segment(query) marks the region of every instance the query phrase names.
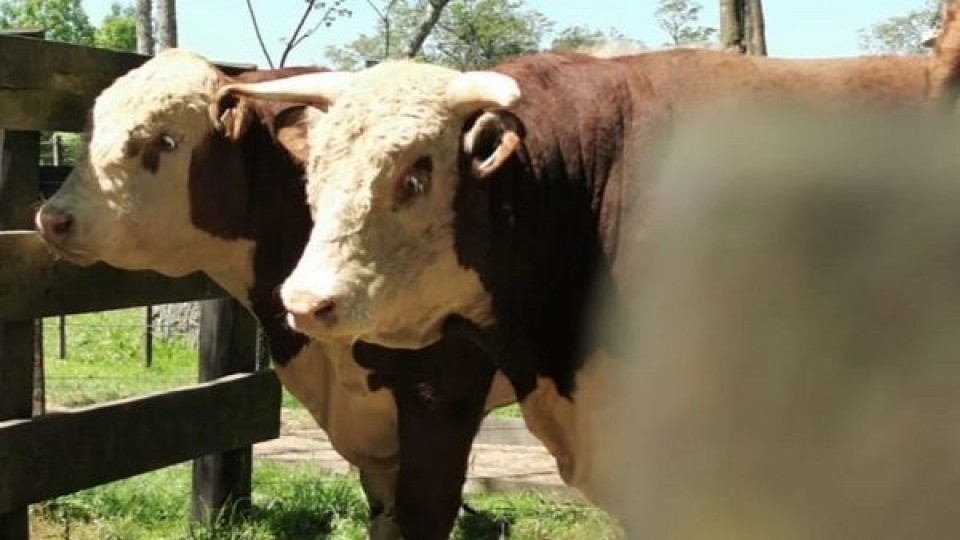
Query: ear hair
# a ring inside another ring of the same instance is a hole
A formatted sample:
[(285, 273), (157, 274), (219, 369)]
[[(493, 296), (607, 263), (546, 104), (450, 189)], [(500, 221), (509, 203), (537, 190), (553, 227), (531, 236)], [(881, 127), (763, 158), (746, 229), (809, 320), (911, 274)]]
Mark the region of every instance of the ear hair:
[(471, 160), (471, 172), (476, 179), (482, 180), (490, 176), (504, 164), (516, 150), (522, 139), (522, 129), (516, 117), (504, 111), (487, 111), (478, 116), (473, 124), (463, 136), (463, 151)]
[(230, 141), (238, 141), (245, 133), (252, 119), (250, 112), (251, 107), (248, 100), (238, 96), (232, 92), (231, 85), (224, 85), (219, 88), (209, 106), (208, 115), (215, 129)]
[(277, 113), (274, 120), (274, 126), (275, 136), (277, 140), (299, 164), (305, 165), (307, 161), (309, 152), (308, 139), (308, 131), (311, 121), (323, 113), (314, 107), (303, 105), (297, 105), (285, 108)]

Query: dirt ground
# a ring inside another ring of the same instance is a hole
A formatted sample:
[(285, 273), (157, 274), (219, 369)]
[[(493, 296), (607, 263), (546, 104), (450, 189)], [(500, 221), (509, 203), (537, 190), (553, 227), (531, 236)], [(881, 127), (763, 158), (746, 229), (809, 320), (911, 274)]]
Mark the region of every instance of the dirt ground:
[[(533, 490), (576, 500), (580, 497), (570, 488), (564, 485), (557, 473), (554, 460), (536, 438), (529, 433), (521, 420), (512, 418), (489, 418), (484, 423), (474, 445), (468, 472), (467, 491), (502, 491)], [(351, 474), (350, 465), (333, 450), (325, 433), (317, 427), (306, 412), (283, 410), (281, 437), (255, 446), (255, 457), (283, 461), (300, 461), (317, 463), (321, 469), (340, 474)]]

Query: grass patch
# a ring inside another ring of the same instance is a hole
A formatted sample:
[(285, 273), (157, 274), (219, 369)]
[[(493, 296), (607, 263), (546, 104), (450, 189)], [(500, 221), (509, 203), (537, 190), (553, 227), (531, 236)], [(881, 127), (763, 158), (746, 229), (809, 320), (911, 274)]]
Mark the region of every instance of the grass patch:
[(103, 539), (145, 540), (182, 538), (193, 540), (233, 539), (241, 540), (336, 538), (359, 539), (365, 537), (366, 506), (357, 483), (349, 478), (322, 474), (304, 465), (292, 466), (267, 463), (257, 463), (253, 478), (254, 493), (250, 515), (241, 517), (229, 508), (211, 525), (192, 524), (189, 519), (190, 465), (180, 465), (65, 496), (33, 507), (31, 513), (32, 538), (84, 540)]
[(152, 367), (145, 366), (144, 329), (144, 308), (127, 309), (70, 316), (66, 317), (66, 359), (58, 359), (58, 324), (56, 318), (44, 319), (44, 348), (47, 401), (49, 405), (69, 407), (85, 405), (154, 392), (194, 383), (197, 379), (197, 352), (194, 346), (181, 339), (155, 340)]
[[(298, 540), (325, 539), (358, 540), (366, 537), (367, 508), (357, 482), (351, 478), (325, 474), (306, 464), (296, 465), (259, 462), (254, 471), (252, 509), (249, 515), (241, 517), (228, 510), (211, 526), (189, 523), (190, 467), (180, 465), (62, 497), (33, 507), (31, 513), (31, 538), (80, 540), (109, 539), (138, 540), (167, 539), (208, 540)], [(469, 502), (480, 513), (462, 516), (452, 537), (461, 540), (498, 539), (503, 532), (515, 540), (599, 540), (617, 538), (619, 531), (610, 518), (601, 511), (580, 505), (561, 502), (533, 494), (470, 495)]]
[[(144, 340), (144, 307), (66, 316), (66, 358), (59, 359), (58, 318), (44, 318), (44, 350), (47, 404), (56, 407), (76, 407), (155, 392), (197, 383), (198, 365), (198, 354), (196, 346), (181, 338), (153, 339), (153, 364), (147, 368)], [(292, 409), (302, 409), (303, 405), (284, 389), (282, 407)]]

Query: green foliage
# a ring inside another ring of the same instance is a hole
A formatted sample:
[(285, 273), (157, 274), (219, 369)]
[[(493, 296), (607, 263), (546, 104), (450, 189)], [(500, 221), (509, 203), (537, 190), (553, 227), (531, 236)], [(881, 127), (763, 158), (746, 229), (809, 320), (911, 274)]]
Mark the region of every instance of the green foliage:
[(564, 29), (557, 33), (550, 46), (550, 50), (555, 51), (576, 50), (600, 45), (607, 43), (630, 46), (639, 49), (645, 48), (641, 41), (632, 39), (615, 29), (611, 29), (606, 33), (602, 31), (581, 26), (572, 26)]
[(350, 43), (342, 47), (331, 46), (326, 49), (326, 56), (338, 69), (356, 70), (365, 67), (367, 61), (376, 61), (402, 57), (405, 51), (403, 45), (411, 39), (416, 23), (418, 11), (417, 2), (409, 0), (389, 0), (377, 8), (379, 10), (377, 26), (373, 34), (362, 33)]
[(130, 51), (136, 51), (136, 14), (134, 6), (130, 4), (124, 5), (117, 3), (112, 3), (109, 14), (105, 16), (100, 26), (95, 33), (94, 44), (98, 47), (117, 50)]
[(0, 28), (45, 28), (47, 39), (86, 45), (94, 44), (95, 30), (82, 6), (81, 0), (0, 0)]
[(860, 50), (876, 54), (923, 54), (926, 50), (923, 44), (925, 34), (939, 25), (941, 16), (940, 4), (939, 0), (924, 0), (923, 5), (902, 15), (888, 18), (858, 31)]
[(561, 30), (553, 40), (550, 48), (553, 50), (571, 50), (591, 46), (607, 39), (602, 31), (581, 26), (574, 26)]
[[(470, 69), (487, 67), (510, 57), (540, 50), (541, 44), (553, 28), (553, 23), (538, 11), (526, 8), (524, 0), (454, 0), (444, 9), (436, 26), (422, 48), (420, 59), (460, 69)], [(364, 66), (365, 61), (401, 57), (405, 52), (405, 46), (413, 35), (422, 6), (422, 0), (394, 0), (384, 4), (382, 12), (389, 17), (389, 26), (380, 21), (374, 33), (360, 35), (357, 39), (343, 47), (330, 47), (326, 52), (327, 58), (337, 67), (343, 69), (356, 69)]]
[(511, 57), (538, 51), (542, 40), (553, 29), (553, 22), (536, 10), (526, 9), (522, 0), (457, 0), (447, 7), (425, 49), (426, 54), (432, 61), (463, 70), (488, 67)]
[(715, 28), (698, 25), (700, 13), (704, 6), (695, 0), (659, 0), (655, 14), (655, 18), (659, 27), (669, 36), (671, 41), (664, 46), (701, 46), (709, 43), (716, 32)]

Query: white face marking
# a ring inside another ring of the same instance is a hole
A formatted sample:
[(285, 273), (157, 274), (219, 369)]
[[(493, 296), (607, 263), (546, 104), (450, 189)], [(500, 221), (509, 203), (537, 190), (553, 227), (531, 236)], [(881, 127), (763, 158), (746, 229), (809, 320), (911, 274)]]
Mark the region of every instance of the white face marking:
[[(84, 264), (100, 261), (125, 269), (151, 269), (170, 275), (182, 275), (199, 269), (236, 273), (238, 262), (248, 275), (246, 255), (237, 254), (237, 241), (224, 241), (196, 228), (190, 218), (189, 176), (192, 150), (211, 132), (206, 108), (221, 76), (213, 66), (198, 56), (180, 50), (167, 50), (119, 79), (97, 98), (92, 115), (92, 125), (74, 170), (61, 188), (44, 206), (44, 211), (68, 213), (74, 220), (69, 234), (58, 236), (40, 228), (48, 242), (69, 261)], [(244, 252), (249, 252), (249, 242), (240, 242)]]
[[(490, 322), (489, 298), (475, 273), (460, 266), (454, 249), (453, 202), (458, 180), (457, 159), (463, 118), (451, 112), (443, 99), (447, 85), (459, 72), (410, 62), (389, 62), (358, 74), (320, 122), (311, 131), (308, 195), (316, 224), (301, 260), (281, 290), (294, 327), (319, 339), (351, 336), (387, 346), (417, 349), (438, 340), (443, 319), (451, 313), (462, 314), (483, 325)], [(311, 316), (324, 306), (334, 306), (328, 317)]]

